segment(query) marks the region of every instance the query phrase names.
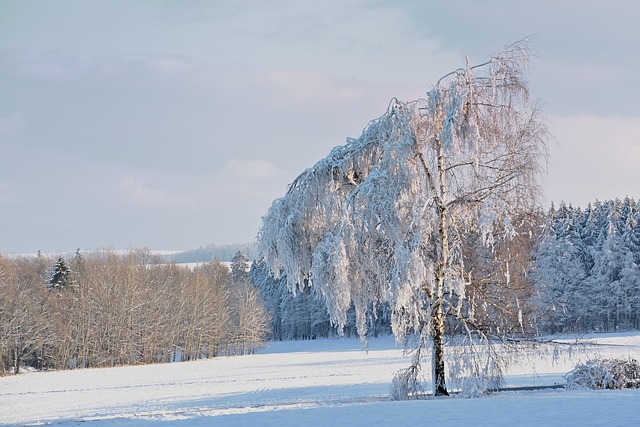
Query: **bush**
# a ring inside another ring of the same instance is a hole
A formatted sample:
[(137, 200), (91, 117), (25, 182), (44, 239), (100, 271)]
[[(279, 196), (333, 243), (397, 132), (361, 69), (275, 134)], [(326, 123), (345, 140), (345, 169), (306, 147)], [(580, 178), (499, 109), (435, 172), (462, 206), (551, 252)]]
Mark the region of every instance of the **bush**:
[(598, 359), (586, 361), (586, 363), (577, 365), (572, 371), (565, 375), (567, 389), (621, 389), (640, 388), (640, 364), (634, 359)]

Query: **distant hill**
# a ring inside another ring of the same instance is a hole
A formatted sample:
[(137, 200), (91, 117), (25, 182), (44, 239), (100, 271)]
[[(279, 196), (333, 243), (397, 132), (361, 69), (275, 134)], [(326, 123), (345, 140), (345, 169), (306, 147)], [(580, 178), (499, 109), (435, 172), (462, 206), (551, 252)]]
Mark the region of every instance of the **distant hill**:
[(258, 256), (257, 244), (253, 243), (242, 244), (216, 245), (212, 244), (207, 246), (167, 255), (165, 259), (178, 263), (187, 263), (208, 262), (215, 258), (216, 259), (223, 262), (230, 262), (237, 252), (242, 252), (250, 260), (256, 260)]
[[(146, 251), (160, 257), (165, 262), (173, 262), (181, 264), (192, 263), (201, 263), (208, 262), (215, 258), (219, 261), (224, 262), (231, 262), (234, 256), (238, 252), (242, 252), (250, 261), (257, 260), (258, 256), (257, 243), (245, 243), (243, 244), (237, 244), (219, 245), (211, 244), (200, 248), (177, 252), (175, 251), (155, 250), (147, 248), (127, 249), (98, 249), (100, 250), (79, 251), (83, 254), (90, 253), (110, 252), (123, 255), (139, 251)], [(61, 252), (49, 252), (43, 253), (39, 251), (31, 253), (0, 254), (12, 258), (21, 258), (19, 257), (34, 258), (40, 256), (48, 258), (53, 258), (62, 257), (66, 259), (72, 258), (76, 252), (65, 251)]]

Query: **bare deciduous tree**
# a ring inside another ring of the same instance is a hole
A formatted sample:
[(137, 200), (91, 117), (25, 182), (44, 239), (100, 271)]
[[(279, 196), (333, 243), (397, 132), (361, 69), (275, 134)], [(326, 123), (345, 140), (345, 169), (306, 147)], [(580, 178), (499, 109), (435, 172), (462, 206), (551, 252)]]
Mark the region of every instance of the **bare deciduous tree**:
[(249, 279), (249, 262), (247, 257), (239, 251), (234, 257), (231, 267), (230, 276), (232, 306), (236, 327), (235, 334), (235, 341), (236, 351), (241, 354), (253, 354), (255, 350), (264, 340), (268, 332), (269, 316), (267, 311), (264, 306), (259, 290), (252, 285)]
[(194, 269), (173, 264), (165, 264), (148, 250), (144, 249), (122, 255), (111, 252), (98, 252), (85, 255), (79, 253), (69, 262), (72, 286), (59, 286), (55, 292), (47, 289), (50, 268), (57, 261), (41, 256), (33, 259), (0, 257), (0, 374), (11, 370), (17, 372), (22, 364), (43, 368), (65, 369), (192, 360), (244, 352), (251, 353), (265, 339), (268, 318), (257, 291), (251, 286), (237, 287), (236, 298), (232, 298), (230, 274), (228, 268), (219, 262), (213, 261)]

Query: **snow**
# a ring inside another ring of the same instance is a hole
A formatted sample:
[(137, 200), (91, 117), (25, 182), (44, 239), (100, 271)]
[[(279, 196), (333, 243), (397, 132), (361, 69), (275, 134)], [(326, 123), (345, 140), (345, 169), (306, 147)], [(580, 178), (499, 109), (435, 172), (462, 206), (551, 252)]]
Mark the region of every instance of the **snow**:
[[(203, 361), (115, 368), (49, 372), (33, 372), (0, 378), (0, 425), (76, 425), (81, 422), (93, 427), (116, 425), (123, 426), (175, 425), (182, 426), (245, 426), (250, 425), (307, 426), (348, 425), (352, 426), (399, 425), (517, 425), (521, 426), (556, 425), (632, 425), (640, 416), (640, 390), (590, 391), (544, 390), (522, 392), (505, 392), (477, 399), (448, 398), (431, 400), (393, 402), (388, 399), (391, 378), (396, 371), (407, 366), (409, 359), (390, 337), (370, 339), (368, 352), (357, 339), (334, 339), (275, 343), (251, 356), (217, 358)], [(611, 357), (637, 357), (640, 352), (640, 333), (593, 335), (588, 340), (597, 344), (570, 356), (560, 357), (554, 364), (551, 356), (530, 355), (530, 361), (514, 368), (508, 373), (507, 385), (549, 385), (564, 381), (562, 376), (576, 364), (596, 355)]]

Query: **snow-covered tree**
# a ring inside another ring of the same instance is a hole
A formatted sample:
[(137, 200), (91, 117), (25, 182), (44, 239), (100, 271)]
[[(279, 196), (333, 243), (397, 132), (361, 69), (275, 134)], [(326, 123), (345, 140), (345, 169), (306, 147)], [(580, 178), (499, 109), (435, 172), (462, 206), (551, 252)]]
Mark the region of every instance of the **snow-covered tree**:
[[(292, 339), (296, 340), (335, 336), (337, 331), (332, 327), (326, 305), (323, 299), (313, 287), (304, 287), (293, 292), (288, 288), (285, 276), (275, 279), (263, 259), (253, 262), (249, 275), (251, 282), (260, 292), (266, 308), (270, 314), (271, 318), (270, 328), (271, 332), (270, 338), (276, 340)], [(388, 304), (384, 304), (370, 319), (368, 328), (373, 335), (390, 334), (390, 312)], [(345, 335), (356, 335), (355, 309), (350, 308), (344, 330)]]
[(232, 285), (239, 285), (245, 282), (249, 282), (249, 270), (250, 266), (249, 259), (243, 253), (238, 251), (234, 256), (231, 263), (230, 270), (230, 278)]
[(623, 329), (638, 328), (640, 324), (638, 316), (640, 288), (640, 234), (638, 204), (631, 198), (623, 200), (596, 201), (584, 210), (561, 204), (559, 210), (552, 209), (547, 213), (546, 225), (541, 242), (535, 253), (535, 263), (534, 276), (543, 314), (539, 316), (539, 324), (546, 333), (566, 330), (591, 331), (613, 331)]
[(230, 275), (232, 301), (234, 318), (236, 325), (235, 334), (235, 343), (236, 351), (241, 354), (252, 354), (258, 346), (262, 344), (269, 331), (270, 318), (260, 294), (259, 290), (253, 286), (249, 278), (249, 260), (243, 253), (237, 252), (232, 261)]
[(581, 237), (576, 237), (573, 210), (562, 204), (557, 211), (552, 207), (549, 212), (540, 243), (535, 253), (535, 264), (534, 279), (537, 285), (539, 302), (538, 326), (545, 332), (556, 332), (565, 330), (567, 327), (574, 326), (577, 321), (575, 314), (578, 306), (582, 305), (583, 295), (580, 290), (587, 275), (582, 260), (580, 248)]
[[(486, 249), (513, 235), (513, 217), (536, 206), (537, 179), (545, 152), (545, 126), (536, 104), (530, 101), (523, 73), (528, 66), (529, 52), (526, 40), (507, 47), (484, 64), (465, 66), (442, 77), (423, 99), (407, 102), (392, 100), (385, 114), (368, 124), (361, 136), (333, 149), (329, 155), (301, 174), (290, 186), (285, 196), (273, 202), (265, 217), (258, 237), (260, 251), (275, 274), (285, 273), (290, 288), (315, 286), (324, 298), (332, 321), (339, 326), (346, 325), (348, 308), (354, 303), (359, 334), (366, 337), (368, 319), (381, 304), (391, 303), (393, 332), (400, 341), (410, 334), (420, 336), (420, 346), (431, 345), (433, 391), (435, 395), (448, 395), (445, 378), (445, 320), (453, 317), (470, 341), (497, 333), (475, 325), (475, 315), (486, 303), (479, 292), (473, 300), (467, 299), (467, 289), (473, 281), (473, 271), (467, 270), (463, 249), (468, 235), (475, 234)], [(480, 378), (494, 362), (470, 360), (468, 376)]]
[(47, 286), (49, 290), (55, 289), (60, 290), (72, 285), (72, 277), (70, 268), (66, 264), (62, 257), (59, 257), (58, 260), (52, 268), (52, 269)]

